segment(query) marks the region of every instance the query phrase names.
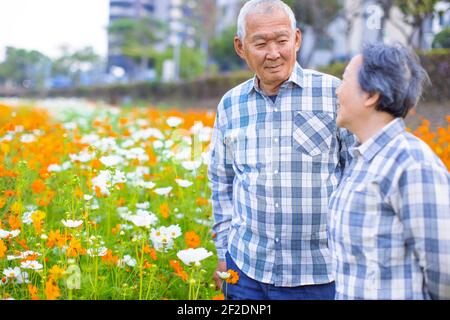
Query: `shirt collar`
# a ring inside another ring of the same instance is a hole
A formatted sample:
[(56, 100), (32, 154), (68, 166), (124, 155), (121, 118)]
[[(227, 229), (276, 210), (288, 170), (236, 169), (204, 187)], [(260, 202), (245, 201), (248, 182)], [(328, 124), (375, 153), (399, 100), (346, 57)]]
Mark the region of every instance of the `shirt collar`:
[(353, 152), (355, 156), (360, 155), (367, 161), (371, 161), (375, 155), (397, 136), (406, 130), (405, 124), (402, 118), (396, 118), (390, 122), (386, 125), (372, 137), (362, 144), (353, 148)]
[[(298, 86), (303, 88), (305, 83), (304, 78), (304, 74), (303, 70), (297, 61), (296, 63), (295, 61), (295, 65), (293, 70), (288, 80), (284, 82), (284, 84), (291, 83), (298, 85)], [(260, 88), (258, 79), (256, 75), (253, 78), (253, 80), (249, 82), (248, 90), (247, 93), (249, 94), (254, 90), (258, 92), (262, 93), (262, 90)]]

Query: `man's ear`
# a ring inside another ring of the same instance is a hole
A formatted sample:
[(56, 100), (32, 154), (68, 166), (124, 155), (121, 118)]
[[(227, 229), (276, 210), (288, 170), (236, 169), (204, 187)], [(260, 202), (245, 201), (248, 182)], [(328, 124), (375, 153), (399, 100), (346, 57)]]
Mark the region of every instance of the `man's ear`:
[(299, 28), (296, 29), (295, 38), (295, 45), (296, 51), (297, 53), (300, 49), (302, 42), (302, 36), (301, 32)]
[(241, 40), (236, 35), (234, 38), (234, 46), (235, 50), (239, 57), (240, 57), (245, 60), (244, 50), (243, 48), (243, 44)]
[(365, 102), (364, 103), (365, 106), (370, 108), (375, 107), (377, 106), (381, 97), (380, 93), (378, 92), (374, 92), (376, 93), (368, 93), (367, 96), (368, 96)]

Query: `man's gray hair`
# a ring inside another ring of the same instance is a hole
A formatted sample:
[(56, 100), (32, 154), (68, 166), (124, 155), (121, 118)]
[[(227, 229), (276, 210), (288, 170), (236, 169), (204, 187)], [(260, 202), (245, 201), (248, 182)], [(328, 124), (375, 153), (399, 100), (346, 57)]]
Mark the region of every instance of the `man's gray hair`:
[(271, 11), (269, 10), (278, 9), (283, 10), (288, 16), (291, 23), (292, 30), (295, 31), (297, 26), (295, 16), (291, 8), (287, 4), (280, 0), (251, 0), (247, 1), (241, 9), (238, 17), (237, 26), (237, 35), (240, 40), (243, 41), (245, 37), (246, 33), (246, 20), (248, 15), (252, 13), (266, 13)]
[(413, 51), (399, 44), (387, 45), (382, 43), (366, 44), (362, 52), (363, 60), (358, 77), (359, 83), (363, 91), (370, 93), (379, 93), (381, 97), (375, 110), (387, 112), (395, 117), (405, 117), (410, 109), (414, 108), (421, 96), (424, 84), (430, 83), (428, 75), (424, 68), (420, 64), (418, 57)]

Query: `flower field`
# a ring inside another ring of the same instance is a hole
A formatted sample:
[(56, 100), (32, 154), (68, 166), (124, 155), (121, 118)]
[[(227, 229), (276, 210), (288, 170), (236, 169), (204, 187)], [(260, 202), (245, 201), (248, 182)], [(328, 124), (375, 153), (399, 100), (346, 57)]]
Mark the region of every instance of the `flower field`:
[[(0, 105), (0, 299), (220, 299), (224, 297), (215, 287), (212, 277), (217, 262), (211, 230), (212, 222), (209, 185), (207, 178), (208, 147), (214, 122), (214, 112), (194, 110), (183, 111), (148, 108), (119, 109), (96, 106), (89, 108), (82, 106), (52, 110), (32, 107)], [(434, 130), (426, 120), (414, 132), (431, 146), (450, 169), (450, 118), (448, 127)], [(224, 278), (238, 280), (231, 270)]]

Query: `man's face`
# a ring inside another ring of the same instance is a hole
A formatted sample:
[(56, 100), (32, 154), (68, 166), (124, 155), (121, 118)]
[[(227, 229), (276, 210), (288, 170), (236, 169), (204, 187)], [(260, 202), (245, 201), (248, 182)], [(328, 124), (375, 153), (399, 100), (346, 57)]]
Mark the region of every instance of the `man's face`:
[(236, 51), (241, 58), (244, 58), (251, 70), (255, 72), (260, 81), (261, 87), (269, 86), (271, 87), (278, 86), (289, 78), (295, 65), (296, 58), (296, 54), (300, 47), (301, 43), (301, 35), (299, 30), (293, 31), (291, 25), (288, 15), (283, 11), (279, 9), (275, 9), (270, 12), (250, 14), (247, 16), (246, 27), (246, 33), (244, 41), (236, 37), (234, 41)]

